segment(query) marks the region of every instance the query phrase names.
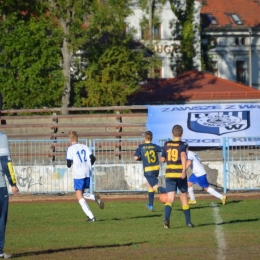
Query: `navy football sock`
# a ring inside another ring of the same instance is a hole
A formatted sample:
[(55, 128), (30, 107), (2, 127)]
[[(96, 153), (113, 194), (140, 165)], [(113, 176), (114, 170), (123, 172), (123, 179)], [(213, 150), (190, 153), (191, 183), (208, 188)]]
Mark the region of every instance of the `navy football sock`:
[(148, 191), (148, 201), (150, 206), (153, 206), (154, 198), (154, 191)]

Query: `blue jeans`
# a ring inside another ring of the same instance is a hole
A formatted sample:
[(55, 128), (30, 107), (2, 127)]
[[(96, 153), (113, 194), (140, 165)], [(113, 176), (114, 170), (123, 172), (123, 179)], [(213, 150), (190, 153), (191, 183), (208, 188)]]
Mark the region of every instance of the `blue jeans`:
[(7, 221), (8, 212), (8, 208), (9, 200), (7, 187), (0, 187), (0, 254), (3, 253), (3, 250), (5, 242), (5, 233)]
[(4, 180), (5, 173), (9, 172), (8, 165), (8, 156), (0, 156), (0, 162), (2, 167), (2, 171), (0, 174), (4, 174), (1, 177), (0, 196), (0, 254), (3, 253), (3, 250), (5, 242), (5, 233), (7, 221), (8, 211), (9, 198), (8, 193), (7, 187), (5, 185), (5, 178)]

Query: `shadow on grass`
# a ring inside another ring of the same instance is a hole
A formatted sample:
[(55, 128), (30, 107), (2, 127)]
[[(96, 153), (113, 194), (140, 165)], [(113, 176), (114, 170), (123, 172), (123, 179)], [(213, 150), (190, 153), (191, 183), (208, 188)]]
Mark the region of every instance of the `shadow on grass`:
[(62, 252), (66, 252), (76, 250), (94, 249), (105, 248), (109, 248), (125, 246), (133, 246), (147, 243), (147, 241), (142, 242), (134, 243), (118, 244), (98, 246), (91, 246), (79, 247), (63, 248), (51, 249), (38, 251), (32, 252), (27, 252), (15, 254), (12, 255), (12, 258), (14, 258), (30, 256), (38, 255), (51, 254)]
[[(215, 207), (221, 207), (223, 206), (221, 202), (220, 202), (216, 204), (213, 205), (215, 206), (209, 205), (211, 204), (207, 205), (201, 205), (201, 206), (197, 204), (195, 205), (191, 205), (190, 208), (192, 210), (201, 209)], [(243, 202), (243, 200), (233, 200), (231, 201), (227, 201), (225, 207), (228, 204), (233, 204)], [(180, 207), (179, 209), (175, 209), (178, 211), (182, 211), (182, 210)]]
[(213, 225), (219, 225), (234, 224), (240, 223), (255, 222), (260, 220), (260, 218), (256, 218), (254, 219), (235, 220), (229, 221), (218, 223), (208, 223), (196, 225), (196, 227), (210, 226)]
[(235, 220), (224, 222), (222, 222), (215, 225), (217, 225), (232, 224), (248, 222), (255, 222), (260, 220), (260, 218), (254, 218), (256, 219), (251, 219), (239, 220)]
[[(122, 221), (129, 219), (133, 219), (146, 218), (161, 217), (163, 213), (159, 214), (157, 214), (142, 216), (125, 217), (119, 218), (113, 218), (109, 220)], [(107, 221), (107, 219), (103, 219), (105, 220), (98, 220), (101, 221)]]

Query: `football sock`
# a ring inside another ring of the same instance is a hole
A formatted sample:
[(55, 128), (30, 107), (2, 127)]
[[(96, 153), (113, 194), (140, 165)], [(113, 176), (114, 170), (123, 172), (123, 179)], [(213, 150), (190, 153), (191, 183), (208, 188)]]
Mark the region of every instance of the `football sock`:
[(88, 193), (89, 192), (84, 192), (83, 195), (84, 198), (90, 200), (95, 200), (95, 198), (94, 194)]
[(192, 186), (188, 188), (188, 192), (190, 199), (191, 200), (195, 200), (193, 201), (197, 200), (195, 198), (193, 187), (193, 186)]
[(216, 197), (220, 199), (222, 199), (222, 195), (212, 188), (210, 186), (207, 190), (207, 192)]
[(150, 206), (153, 206), (154, 198), (154, 190), (153, 189), (149, 189), (148, 192), (148, 202)]
[(164, 207), (164, 219), (169, 221), (170, 219), (170, 217), (172, 209), (172, 204), (171, 204), (167, 202)]
[(80, 204), (85, 214), (91, 219), (95, 218), (94, 217), (94, 216), (89, 207), (87, 203), (84, 198), (83, 198), (79, 200), (79, 204)]
[(166, 193), (166, 189), (164, 187), (160, 186), (157, 188), (157, 192), (160, 194)]
[(182, 206), (183, 212), (185, 217), (186, 225), (190, 223), (191, 223), (191, 218), (189, 205), (185, 206)]

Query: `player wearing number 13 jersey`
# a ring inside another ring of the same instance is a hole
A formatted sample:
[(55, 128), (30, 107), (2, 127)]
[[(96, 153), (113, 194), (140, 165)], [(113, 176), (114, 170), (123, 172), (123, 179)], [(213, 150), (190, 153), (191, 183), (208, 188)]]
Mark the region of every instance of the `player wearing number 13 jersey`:
[(158, 186), (158, 177), (160, 168), (159, 161), (158, 153), (161, 152), (161, 147), (155, 144), (151, 143), (153, 136), (152, 132), (147, 130), (144, 134), (144, 143), (139, 145), (134, 155), (134, 159), (137, 161), (142, 161), (143, 165), (144, 175), (147, 181), (148, 193), (148, 202), (145, 206), (151, 211), (153, 211), (154, 207), (154, 194), (155, 192), (160, 193), (166, 193), (166, 189), (160, 186)]
[(175, 125), (172, 130), (173, 140), (171, 141), (167, 141), (164, 145), (161, 156), (161, 162), (166, 162), (166, 170), (165, 175), (166, 189), (168, 200), (165, 204), (164, 211), (164, 219), (163, 224), (165, 229), (170, 227), (170, 217), (175, 196), (176, 191), (177, 193), (177, 187), (180, 191), (180, 198), (182, 203), (182, 207), (186, 222), (186, 227), (193, 227), (193, 224), (191, 223), (190, 212), (188, 201), (187, 191), (188, 191), (186, 171), (186, 151), (187, 143), (180, 141), (183, 133), (183, 128), (179, 125)]
[(101, 209), (104, 209), (104, 204), (101, 199), (99, 195), (94, 195), (83, 191), (89, 188), (90, 184), (91, 170), (94, 163), (96, 159), (90, 150), (88, 146), (78, 143), (78, 135), (76, 131), (69, 131), (69, 139), (71, 146), (67, 150), (67, 165), (69, 168), (73, 165), (74, 184), (74, 188), (76, 192), (76, 196), (84, 212), (88, 217), (87, 221), (91, 222), (95, 222), (96, 220), (87, 203), (85, 199), (95, 200)]

